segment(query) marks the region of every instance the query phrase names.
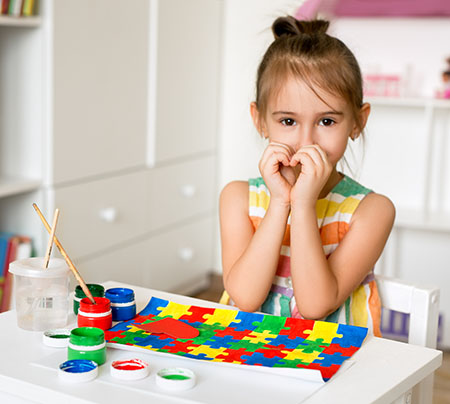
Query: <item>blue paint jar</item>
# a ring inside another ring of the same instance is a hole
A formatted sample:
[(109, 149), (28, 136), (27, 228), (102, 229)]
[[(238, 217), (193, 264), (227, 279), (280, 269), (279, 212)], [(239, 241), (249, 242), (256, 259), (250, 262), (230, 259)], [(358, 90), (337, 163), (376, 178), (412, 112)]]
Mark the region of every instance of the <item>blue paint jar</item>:
[(105, 291), (105, 297), (110, 300), (111, 304), (112, 316), (112, 321), (126, 321), (131, 319), (136, 316), (136, 307), (134, 291), (132, 289), (124, 288), (111, 288)]

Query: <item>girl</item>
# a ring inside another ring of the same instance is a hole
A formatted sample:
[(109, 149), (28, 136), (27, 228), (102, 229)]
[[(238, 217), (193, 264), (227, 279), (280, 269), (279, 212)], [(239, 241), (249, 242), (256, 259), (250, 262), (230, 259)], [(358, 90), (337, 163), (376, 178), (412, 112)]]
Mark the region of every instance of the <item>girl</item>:
[(260, 311), (278, 315), (338, 322), (368, 327), (375, 335), (379, 335), (380, 302), (372, 270), (383, 249), (393, 225), (395, 208), (389, 199), (366, 188), (337, 170), (336, 165), (343, 156), (349, 138), (355, 140), (365, 127), (370, 111), (370, 105), (362, 102), (362, 81), (359, 66), (353, 54), (341, 41), (326, 34), (329, 23), (321, 20), (299, 22), (290, 16), (276, 19), (272, 27), (275, 39), (266, 52), (258, 69), (255, 102), (251, 103), (250, 110), (256, 130), (269, 141), (259, 163), (261, 178), (232, 182), (223, 189), (220, 199), (220, 214), (224, 286), (234, 303), (243, 311)]

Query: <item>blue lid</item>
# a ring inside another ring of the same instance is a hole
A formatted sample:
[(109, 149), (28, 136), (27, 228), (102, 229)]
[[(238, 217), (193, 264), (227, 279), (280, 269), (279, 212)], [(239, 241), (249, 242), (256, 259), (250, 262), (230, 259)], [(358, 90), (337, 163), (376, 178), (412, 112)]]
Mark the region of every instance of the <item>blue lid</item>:
[(60, 369), (66, 372), (71, 373), (82, 373), (89, 372), (93, 370), (98, 367), (97, 363), (91, 360), (81, 359), (76, 359), (72, 360), (69, 360), (65, 362), (60, 365)]
[(111, 288), (105, 291), (105, 297), (109, 299), (111, 303), (125, 303), (133, 301), (135, 297), (134, 292), (132, 289), (126, 288)]

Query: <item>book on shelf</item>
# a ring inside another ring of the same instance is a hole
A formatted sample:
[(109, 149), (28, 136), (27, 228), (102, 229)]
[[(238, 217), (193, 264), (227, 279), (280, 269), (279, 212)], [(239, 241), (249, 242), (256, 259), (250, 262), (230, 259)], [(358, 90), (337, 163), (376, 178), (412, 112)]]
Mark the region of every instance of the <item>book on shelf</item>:
[(2, 232), (0, 235), (0, 313), (9, 310), (11, 303), (11, 299), (13, 287), (13, 276), (9, 271), (9, 264), (16, 260), (31, 257), (32, 253), (32, 245), (30, 237), (17, 235), (12, 233)]
[(0, 0), (0, 11), (2, 15), (7, 15), (15, 17), (26, 16), (24, 17), (34, 16), (36, 13), (36, 0)]
[(2, 15), (8, 15), (9, 9), (9, 4), (10, 0), (0, 0), (1, 4), (0, 10)]
[(9, 0), (9, 5), (8, 14), (11, 16), (18, 17), (21, 15), (22, 7), (22, 0)]
[(36, 1), (34, 0), (23, 0), (22, 13), (23, 16), (32, 16), (36, 14), (35, 9)]

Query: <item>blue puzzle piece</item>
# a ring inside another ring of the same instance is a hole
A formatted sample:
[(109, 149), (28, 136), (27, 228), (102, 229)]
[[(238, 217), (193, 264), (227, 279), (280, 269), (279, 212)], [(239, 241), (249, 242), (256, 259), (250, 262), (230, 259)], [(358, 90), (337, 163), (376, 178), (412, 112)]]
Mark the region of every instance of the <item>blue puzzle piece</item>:
[(236, 331), (240, 331), (255, 330), (260, 324), (264, 318), (264, 314), (255, 313), (251, 313), (239, 311), (234, 320), (241, 320), (241, 322), (234, 321), (227, 326), (230, 327), (235, 328)]
[(142, 316), (154, 314), (152, 315), (159, 315), (164, 307), (166, 307), (169, 303), (167, 300), (158, 298), (153, 296), (147, 305), (147, 306), (138, 314)]
[(163, 339), (160, 338), (156, 335), (148, 335), (150, 336), (142, 337), (136, 337), (134, 340), (134, 344), (140, 346), (145, 347), (149, 347), (158, 349), (166, 347), (169, 344), (175, 341), (173, 338), (169, 338)]
[(318, 356), (318, 358), (311, 363), (315, 363), (319, 364), (324, 367), (329, 367), (332, 365), (338, 365), (340, 366), (345, 360), (349, 358), (348, 356), (342, 356), (342, 352), (335, 352), (333, 355), (322, 353)]
[(231, 336), (229, 335), (225, 335), (227, 336), (221, 337), (213, 336), (203, 343), (204, 344), (216, 349), (221, 348), (229, 348), (235, 343), (239, 342), (240, 341), (235, 339)]
[(284, 348), (290, 349), (294, 349), (303, 345), (305, 340), (303, 338), (299, 337), (291, 338), (290, 339), (288, 335), (278, 335), (276, 338), (272, 339), (269, 343), (269, 345), (274, 346), (284, 345)]
[(210, 360), (214, 359), (209, 357), (204, 353), (202, 353), (195, 355), (187, 353), (186, 354), (182, 354), (183, 357), (186, 357), (196, 359), (212, 361)]
[(263, 353), (258, 352), (254, 352), (251, 356), (249, 355), (242, 355), (241, 358), (246, 362), (242, 362), (248, 365), (260, 365), (270, 367), (274, 367), (275, 364), (279, 363), (282, 358), (274, 356), (275, 357), (267, 357), (262, 354)]
[(344, 348), (348, 348), (352, 346), (356, 347), (360, 347), (366, 336), (369, 329), (362, 327), (354, 326), (350, 326), (343, 324), (339, 324), (338, 328), (336, 333), (344, 335), (341, 337), (334, 337), (331, 343), (337, 344)]
[(133, 319), (130, 320), (117, 323), (114, 327), (113, 327), (108, 331), (128, 331), (129, 329), (133, 324)]

